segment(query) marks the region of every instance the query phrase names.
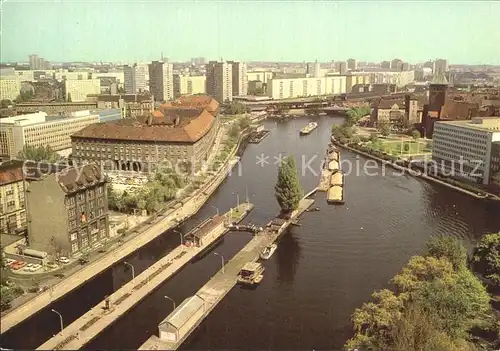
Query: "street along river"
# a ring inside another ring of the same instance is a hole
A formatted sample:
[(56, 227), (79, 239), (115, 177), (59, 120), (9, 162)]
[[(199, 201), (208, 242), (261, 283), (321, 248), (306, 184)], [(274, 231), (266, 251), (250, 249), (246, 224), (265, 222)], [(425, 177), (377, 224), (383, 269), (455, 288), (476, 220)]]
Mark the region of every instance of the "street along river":
[[(236, 348), (299, 349), (340, 349), (351, 333), (349, 318), (354, 309), (369, 299), (373, 290), (387, 287), (389, 279), (396, 274), (412, 255), (421, 254), (430, 235), (445, 234), (460, 238), (469, 248), (483, 233), (500, 230), (500, 206), (484, 203), (440, 186), (407, 176), (394, 175), (393, 170), (370, 167), (366, 175), (363, 170), (366, 159), (347, 151), (341, 151), (341, 159), (351, 161), (353, 169), (346, 177), (345, 206), (327, 206), (323, 192), (316, 195), (316, 204), (321, 210), (304, 214), (300, 227), (294, 227), (282, 238), (274, 255), (266, 263), (265, 279), (255, 291), (234, 288), (211, 314), (183, 345), (183, 349), (232, 349)], [(341, 123), (342, 119), (322, 117), (317, 119), (320, 126), (308, 136), (299, 136), (299, 130), (309, 123), (308, 117), (280, 123), (269, 120), (264, 123), (271, 133), (261, 144), (249, 145), (244, 154), (241, 163), (196, 216), (184, 225), (183, 232), (216, 211), (226, 211), (239, 200), (244, 202), (246, 194), (256, 207), (246, 221), (263, 225), (278, 212), (274, 191), (279, 157), (291, 154), (295, 156), (304, 190), (308, 191), (318, 185), (321, 159), (324, 154), (332, 124)], [(87, 349), (136, 349), (152, 334), (157, 333), (157, 325), (174, 307), (165, 295), (175, 300), (177, 304), (197, 291), (221, 266), (220, 257), (209, 254), (202, 259), (188, 266), (158, 289), (89, 344)], [(1, 346), (11, 348), (35, 348), (59, 331), (59, 318), (50, 308), (61, 312), (66, 326), (131, 278), (130, 268), (120, 262), (91, 281), (1, 336)], [(136, 275), (179, 244), (179, 235), (168, 232), (124, 260), (134, 265)], [(250, 238), (248, 234), (231, 232), (215, 250), (228, 261)]]

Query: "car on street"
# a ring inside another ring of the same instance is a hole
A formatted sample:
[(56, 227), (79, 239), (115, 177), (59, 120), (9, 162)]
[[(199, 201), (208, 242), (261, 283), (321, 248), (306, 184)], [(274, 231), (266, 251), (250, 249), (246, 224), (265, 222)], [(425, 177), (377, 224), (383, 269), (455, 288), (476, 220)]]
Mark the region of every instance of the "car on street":
[(63, 256), (64, 257), (61, 257), (57, 260), (61, 263), (66, 264), (70, 262), (68, 258)]
[(43, 267), (39, 264), (34, 264), (30, 269), (31, 272), (35, 272)]
[(14, 261), (10, 266), (12, 270), (18, 270), (22, 268), (26, 265), (26, 263), (22, 261)]

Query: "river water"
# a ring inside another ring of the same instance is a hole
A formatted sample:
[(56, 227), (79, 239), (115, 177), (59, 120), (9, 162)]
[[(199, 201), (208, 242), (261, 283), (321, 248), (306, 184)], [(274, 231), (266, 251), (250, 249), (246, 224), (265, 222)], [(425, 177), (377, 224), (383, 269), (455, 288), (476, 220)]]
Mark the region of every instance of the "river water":
[[(354, 309), (369, 299), (374, 290), (389, 287), (388, 282), (412, 256), (422, 253), (430, 235), (443, 234), (459, 237), (469, 248), (483, 233), (500, 230), (500, 206), (484, 203), (440, 186), (407, 176), (401, 176), (366, 163), (366, 159), (347, 151), (341, 151), (344, 169), (349, 172), (348, 163), (354, 168), (346, 176), (345, 206), (327, 206), (324, 193), (316, 194), (316, 205), (321, 211), (303, 214), (301, 227), (293, 227), (283, 236), (273, 257), (265, 263), (265, 278), (256, 290), (233, 289), (183, 345), (182, 349), (232, 349), (236, 348), (269, 349), (340, 349), (352, 332), (349, 319)], [(308, 136), (299, 136), (298, 131), (310, 121), (306, 117), (282, 123), (266, 120), (265, 125), (272, 133), (259, 145), (249, 145), (239, 165), (197, 215), (183, 226), (185, 231), (218, 209), (222, 212), (247, 198), (257, 206), (245, 221), (263, 225), (278, 213), (279, 209), (273, 194), (279, 156), (294, 155), (299, 170), (301, 183), (306, 192), (318, 185), (321, 158), (327, 145), (332, 124), (341, 123), (343, 119), (322, 117), (317, 120), (320, 126)], [(171, 312), (173, 305), (165, 296), (172, 298), (178, 304), (198, 290), (221, 267), (220, 257), (209, 254), (201, 260), (189, 265), (159, 288), (89, 344), (87, 349), (136, 349), (151, 335), (157, 333), (157, 324)], [(61, 311), (67, 325), (131, 278), (130, 268), (122, 264), (117, 264), (85, 285), (6, 333), (1, 338), (1, 347), (35, 348), (59, 331), (59, 318), (50, 309)], [(168, 232), (126, 259), (139, 273), (180, 243), (178, 235)], [(251, 239), (249, 234), (231, 232), (214, 251), (228, 260)], [(369, 174), (362, 170), (367, 167)]]

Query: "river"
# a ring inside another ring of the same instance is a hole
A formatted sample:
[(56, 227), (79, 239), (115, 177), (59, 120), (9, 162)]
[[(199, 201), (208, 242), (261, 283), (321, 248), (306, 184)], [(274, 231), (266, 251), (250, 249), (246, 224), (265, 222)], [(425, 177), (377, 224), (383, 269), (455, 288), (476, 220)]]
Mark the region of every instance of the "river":
[[(389, 168), (383, 176), (381, 168), (370, 165), (370, 176), (362, 171), (367, 160), (347, 151), (340, 151), (344, 167), (350, 162), (362, 170), (349, 172), (346, 177), (345, 206), (327, 206), (324, 192), (316, 195), (316, 204), (321, 210), (304, 214), (301, 227), (293, 227), (281, 240), (273, 257), (266, 262), (265, 279), (255, 291), (234, 288), (221, 303), (183, 345), (182, 349), (245, 349), (249, 348), (286, 349), (340, 349), (352, 333), (349, 320), (354, 309), (369, 299), (374, 290), (388, 287), (388, 282), (413, 255), (422, 253), (430, 236), (437, 234), (451, 235), (461, 239), (469, 249), (483, 233), (500, 230), (499, 206), (481, 202), (446, 188), (407, 176), (395, 175)], [(317, 120), (320, 126), (308, 136), (299, 136), (298, 131), (310, 121), (305, 117), (282, 123), (267, 120), (264, 125), (272, 132), (261, 144), (248, 146), (239, 165), (196, 216), (184, 225), (184, 232), (217, 209), (223, 213), (247, 196), (256, 206), (246, 220), (263, 225), (279, 211), (274, 192), (279, 156), (290, 154), (295, 156), (303, 188), (307, 191), (318, 185), (321, 158), (327, 145), (332, 124), (343, 122), (340, 118), (322, 117)], [(157, 325), (174, 308), (165, 295), (175, 300), (177, 305), (194, 293), (221, 267), (220, 257), (209, 254), (200, 261), (190, 264), (90, 343), (87, 349), (136, 349), (152, 334), (157, 333)], [(119, 263), (85, 285), (1, 336), (1, 347), (20, 348), (35, 348), (59, 331), (59, 318), (50, 309), (61, 311), (67, 325), (131, 278), (130, 268)], [(179, 243), (178, 235), (168, 232), (125, 260), (134, 265), (137, 275)], [(215, 250), (228, 260), (251, 239), (249, 234), (231, 232)], [(303, 167), (310, 161), (311, 168)]]

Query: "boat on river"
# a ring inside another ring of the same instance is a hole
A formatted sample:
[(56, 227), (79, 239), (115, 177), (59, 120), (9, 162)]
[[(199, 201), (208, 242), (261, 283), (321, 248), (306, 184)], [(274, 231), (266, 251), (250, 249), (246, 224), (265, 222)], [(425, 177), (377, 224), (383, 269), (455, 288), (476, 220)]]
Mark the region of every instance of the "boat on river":
[(238, 283), (245, 285), (252, 286), (256, 286), (262, 281), (263, 277), (263, 273), (265, 269), (261, 263), (253, 262), (247, 262), (244, 266), (240, 271), (237, 278)]
[(270, 258), (273, 254), (277, 248), (277, 244), (272, 244), (264, 248), (264, 249), (260, 254), (260, 258), (264, 260), (266, 260)]
[(318, 125), (316, 122), (312, 122), (300, 130), (300, 135), (305, 135), (309, 134), (315, 129), (319, 126)]

